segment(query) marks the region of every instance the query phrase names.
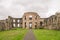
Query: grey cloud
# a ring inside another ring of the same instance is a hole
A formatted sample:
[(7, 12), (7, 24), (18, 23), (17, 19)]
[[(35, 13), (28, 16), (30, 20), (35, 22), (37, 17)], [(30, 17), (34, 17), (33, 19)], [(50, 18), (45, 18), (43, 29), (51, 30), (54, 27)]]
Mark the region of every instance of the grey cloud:
[[(47, 17), (54, 14), (58, 9), (59, 11), (60, 5), (59, 6), (60, 1), (58, 0), (0, 0), (0, 17), (1, 15), (0, 19), (3, 18), (5, 18), (10, 15), (10, 16), (17, 17), (23, 17), (21, 16), (25, 13), (23, 12), (29, 11), (33, 11), (37, 12), (40, 16), (44, 18), (45, 17)], [(55, 2), (57, 3), (54, 3)], [(55, 6), (55, 7), (54, 8), (54, 6)], [(56, 9), (55, 10), (55, 8), (56, 8)], [(50, 13), (50, 14), (49, 15), (49, 13)]]

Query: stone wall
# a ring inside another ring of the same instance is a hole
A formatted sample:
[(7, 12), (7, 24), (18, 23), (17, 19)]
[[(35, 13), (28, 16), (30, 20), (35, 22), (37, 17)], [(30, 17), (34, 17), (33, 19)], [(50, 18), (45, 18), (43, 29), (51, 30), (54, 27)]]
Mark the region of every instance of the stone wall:
[[(17, 27), (22, 27), (22, 18), (14, 18), (10, 16), (8, 16), (8, 19), (4, 20), (0, 20), (0, 30), (7, 30)], [(14, 21), (15, 19), (15, 23)], [(19, 20), (19, 21), (18, 22), (18, 20)], [(15, 26), (14, 27), (14, 25), (15, 25)]]
[(43, 28), (49, 29), (53, 29), (57, 30), (55, 29), (59, 30), (60, 28), (60, 13), (56, 13), (55, 15), (50, 16), (50, 17), (45, 19), (45, 27)]
[(0, 20), (0, 30), (7, 30), (7, 27), (6, 20)]
[(18, 18), (8, 17), (8, 21), (10, 29), (11, 28), (18, 27), (22, 27), (22, 18)]

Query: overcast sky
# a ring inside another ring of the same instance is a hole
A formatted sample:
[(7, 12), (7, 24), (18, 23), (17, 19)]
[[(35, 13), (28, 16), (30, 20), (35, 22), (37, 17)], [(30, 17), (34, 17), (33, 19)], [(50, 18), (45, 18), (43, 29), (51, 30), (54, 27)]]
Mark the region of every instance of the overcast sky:
[(9, 16), (16, 17), (17, 18), (21, 18), (23, 16), (24, 12), (29, 12), (27, 11), (32, 12), (30, 11), (35, 12), (36, 12), (43, 18), (49, 17), (51, 15), (55, 14), (56, 11), (57, 13), (60, 9), (60, 0), (0, 0), (0, 19), (5, 19)]

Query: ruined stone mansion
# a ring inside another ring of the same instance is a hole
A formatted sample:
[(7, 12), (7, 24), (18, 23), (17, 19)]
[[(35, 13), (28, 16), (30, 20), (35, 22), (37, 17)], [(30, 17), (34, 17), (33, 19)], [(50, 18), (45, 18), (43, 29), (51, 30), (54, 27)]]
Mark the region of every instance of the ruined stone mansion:
[(33, 12), (28, 12), (24, 13), (25, 14), (21, 17), (23, 18), (14, 18), (10, 16), (8, 16), (8, 19), (4, 20), (0, 20), (0, 30), (9, 30), (10, 29), (19, 27), (19, 28), (32, 29), (39, 29), (37, 28), (42, 29), (42, 28), (47, 29), (51, 29), (60, 30), (60, 13), (58, 12), (54, 15), (51, 16), (47, 18), (41, 18), (37, 13)]

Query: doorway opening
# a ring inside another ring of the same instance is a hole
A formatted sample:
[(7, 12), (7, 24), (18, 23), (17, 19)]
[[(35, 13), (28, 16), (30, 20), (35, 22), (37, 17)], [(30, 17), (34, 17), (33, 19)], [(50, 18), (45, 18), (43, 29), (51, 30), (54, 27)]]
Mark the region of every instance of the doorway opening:
[(37, 25), (35, 25), (35, 29), (37, 29)]
[(40, 26), (43, 26), (43, 22), (40, 22)]
[(32, 29), (32, 22), (29, 23), (29, 28)]

